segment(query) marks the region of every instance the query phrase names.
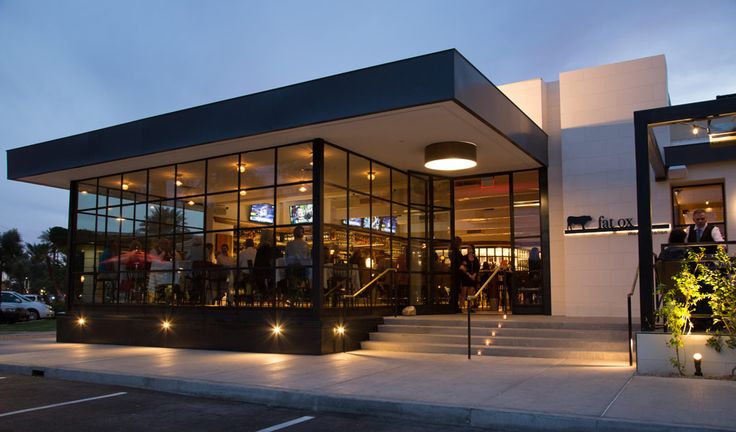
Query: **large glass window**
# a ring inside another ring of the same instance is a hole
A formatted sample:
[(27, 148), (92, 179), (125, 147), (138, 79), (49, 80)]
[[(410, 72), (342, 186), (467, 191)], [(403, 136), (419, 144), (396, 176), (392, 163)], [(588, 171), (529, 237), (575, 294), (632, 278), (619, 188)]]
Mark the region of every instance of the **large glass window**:
[[(74, 251), (74, 297), (77, 302), (153, 304), (178, 306), (261, 307), (311, 307), (313, 224), (313, 159), (311, 142), (230, 155), (80, 181), (77, 190), (78, 199)], [(347, 188), (342, 201), (335, 203), (335, 211), (346, 213)], [(345, 217), (336, 213), (336, 224), (341, 225)]]

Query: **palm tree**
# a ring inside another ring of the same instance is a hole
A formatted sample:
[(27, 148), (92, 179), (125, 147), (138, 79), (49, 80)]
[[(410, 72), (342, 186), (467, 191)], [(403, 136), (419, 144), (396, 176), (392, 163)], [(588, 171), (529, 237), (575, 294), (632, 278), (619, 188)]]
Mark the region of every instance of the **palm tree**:
[(55, 275), (55, 269), (65, 266), (68, 246), (68, 230), (64, 227), (54, 226), (43, 232), (39, 238), (48, 249), (46, 256), (46, 266), (49, 278), (51, 281), (58, 296), (63, 297), (63, 293), (58, 279)]
[(68, 229), (61, 227), (55, 226), (48, 229), (42, 233), (39, 239), (50, 246), (50, 251), (55, 262), (60, 262), (59, 258), (59, 254), (68, 255), (67, 251), (68, 247)]
[(0, 288), (2, 288), (2, 277), (3, 273), (7, 273), (10, 277), (12, 271), (23, 257), (23, 246), (20, 234), (17, 229), (12, 229), (5, 232), (0, 235)]
[(155, 238), (160, 236), (173, 235), (175, 227), (181, 227), (184, 223), (184, 219), (183, 212), (174, 208), (155, 205), (151, 208), (145, 221), (143, 226), (138, 229), (138, 234), (142, 236), (147, 234), (149, 238)]

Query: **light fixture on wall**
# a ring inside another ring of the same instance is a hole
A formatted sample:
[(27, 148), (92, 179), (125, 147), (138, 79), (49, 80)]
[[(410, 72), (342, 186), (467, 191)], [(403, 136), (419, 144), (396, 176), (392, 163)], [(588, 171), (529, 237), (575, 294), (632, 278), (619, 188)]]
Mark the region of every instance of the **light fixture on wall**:
[(443, 171), (450, 171), (461, 170), (471, 168), (477, 166), (477, 146), (473, 143), (462, 141), (445, 141), (431, 144), (425, 147), (425, 167), (429, 169)]

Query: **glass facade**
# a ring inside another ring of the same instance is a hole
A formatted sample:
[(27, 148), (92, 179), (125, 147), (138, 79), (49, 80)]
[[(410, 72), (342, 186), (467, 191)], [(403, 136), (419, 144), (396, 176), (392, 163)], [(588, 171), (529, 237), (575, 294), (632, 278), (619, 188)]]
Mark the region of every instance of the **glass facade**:
[[(427, 201), (427, 179), (394, 169), (334, 146), (326, 145), (324, 149), (325, 176), (323, 209), (324, 267), (324, 306), (329, 307), (338, 306), (343, 295), (355, 293), (373, 279), (380, 276), (375, 285), (354, 301), (350, 306), (390, 306), (398, 297), (398, 304), (415, 305), (428, 303), (427, 276), (428, 272), (427, 253), (428, 246), (427, 231), (428, 210)], [(394, 268), (395, 273), (385, 271)]]
[(510, 299), (517, 305), (541, 305), (542, 299), (539, 171), (528, 171), (458, 180), (396, 169), (334, 145), (320, 141), (293, 144), (95, 178), (76, 182), (75, 230), (73, 234), (72, 288), (73, 302), (84, 304), (120, 304), (238, 308), (346, 308), (448, 305), (452, 283), (448, 255), (450, 243), (455, 234), (462, 236), (465, 244), (474, 244), (481, 263), (508, 267), (514, 289)]
[(81, 181), (77, 183), (76, 230), (74, 234), (75, 260), (73, 264), (74, 301), (80, 303), (149, 304), (215, 306), (307, 307), (311, 306), (313, 209), (312, 143), (303, 143), (243, 153)]

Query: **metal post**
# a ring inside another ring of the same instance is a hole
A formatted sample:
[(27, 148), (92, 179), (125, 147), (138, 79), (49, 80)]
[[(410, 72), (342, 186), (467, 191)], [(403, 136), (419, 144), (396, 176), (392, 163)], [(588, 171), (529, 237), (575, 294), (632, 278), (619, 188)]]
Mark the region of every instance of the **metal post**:
[(631, 296), (627, 296), (628, 321), (628, 339), (629, 361), (629, 365), (632, 366), (633, 364), (633, 351), (632, 328), (632, 323), (631, 300)]
[(466, 299), (467, 321), (467, 343), (468, 349), (467, 351), (468, 359), (471, 359), (471, 314), (468, 297), (466, 295)]

